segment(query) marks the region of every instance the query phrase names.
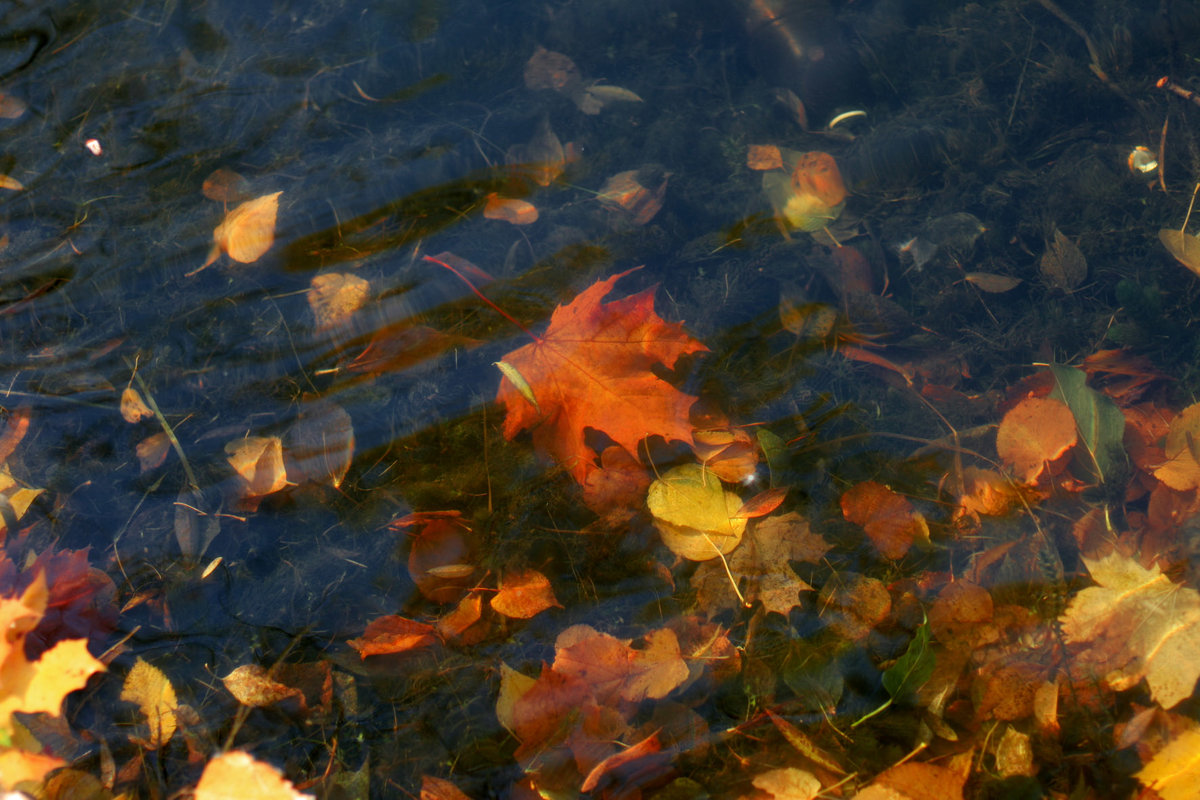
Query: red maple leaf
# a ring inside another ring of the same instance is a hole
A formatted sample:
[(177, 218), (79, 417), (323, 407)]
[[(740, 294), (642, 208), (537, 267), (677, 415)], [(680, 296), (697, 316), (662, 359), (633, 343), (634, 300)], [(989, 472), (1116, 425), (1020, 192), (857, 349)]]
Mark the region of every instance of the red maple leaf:
[(504, 362), (516, 370), (531, 390), (536, 406), (507, 378), (502, 381), (496, 399), (505, 405), (504, 435), (510, 440), (523, 430), (532, 429), (534, 445), (564, 465), (581, 485), (596, 467), (597, 453), (585, 442), (585, 428), (601, 431), (633, 455), (642, 439), (655, 435), (690, 442), (692, 431), (687, 412), (695, 399), (655, 375), (651, 368), (660, 363), (670, 370), (681, 355), (708, 350), (703, 344), (687, 335), (680, 324), (666, 322), (653, 311), (656, 285), (625, 298), (602, 303), (617, 281), (634, 270), (629, 270), (589, 286), (569, 304), (555, 309), (545, 334), (504, 357)]

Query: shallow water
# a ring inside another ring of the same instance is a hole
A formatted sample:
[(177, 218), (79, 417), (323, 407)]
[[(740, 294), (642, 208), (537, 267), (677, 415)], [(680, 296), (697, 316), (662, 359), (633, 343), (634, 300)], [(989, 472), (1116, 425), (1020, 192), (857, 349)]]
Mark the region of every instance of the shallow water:
[[(1197, 108), (1170, 105), (1179, 151), (1169, 163), (1172, 194), (1153, 191), (1123, 163), (1133, 144), (1155, 145), (1169, 96), (1148, 89), (1157, 76), (1185, 62), (1194, 8), (1163, 17), (1100, 4), (1087, 20), (1114, 60), (1110, 85), (1093, 79), (1081, 41), (1042, 7), (982, 9), (950, 3), (802, 3), (801, 26), (828, 46), (828, 58), (791, 62), (741, 25), (738, 2), (415, 2), (372, 4), (168, 1), (154, 4), (42, 3), (1, 9), (0, 90), (29, 106), (17, 119), (0, 119), (0, 170), (25, 186), (0, 196), (0, 390), (6, 410), (28, 409), (31, 429), (8, 465), (20, 480), (45, 490), (6, 545), (14, 562), (47, 548), (80, 549), (116, 584), (117, 630), (92, 632), (97, 654), (129, 634), (109, 669), (121, 676), (138, 656), (164, 669), (198, 714), (192, 747), (207, 755), (232, 739), (328, 797), (413, 793), (424, 774), (455, 778), (472, 796), (506, 796), (522, 771), (493, 709), (501, 661), (534, 676), (564, 628), (584, 623), (629, 639), (697, 612), (691, 566), (675, 562), (644, 513), (610, 533), (576, 534), (597, 524), (568, 475), (534, 451), (528, 437), (502, 438), (496, 362), (529, 339), (427, 256), (449, 251), (492, 276), (481, 288), (494, 303), (534, 329), (588, 285), (639, 264), (617, 296), (657, 285), (656, 310), (708, 346), (708, 357), (684, 359), (673, 383), (789, 444), (788, 456), (756, 479), (792, 488), (786, 505), (818, 523), (837, 516), (837, 497), (854, 482), (875, 478), (918, 500), (936, 527), (946, 519), (937, 479), (954, 465), (951, 451), (905, 459), (925, 441), (999, 420), (998, 401), (1040, 361), (1072, 362), (1102, 347), (1131, 344), (1184, 387), (1194, 386), (1195, 337), (1187, 327), (1196, 279), (1157, 247), (1154, 232), (1182, 221)], [(503, 621), (481, 642), (380, 665), (345, 646), (384, 613), (431, 620), (443, 610), (420, 597), (406, 567), (407, 537), (386, 525), (413, 511), (460, 510), (482, 541), (479, 564), (493, 574), (525, 564), (546, 572), (562, 605), (525, 622)], [(738, 796), (750, 769), (781, 761), (731, 732), (762, 708), (820, 683), (795, 643), (823, 627), (810, 597), (790, 617), (713, 613), (747, 658), (740, 678), (686, 698), (713, 735), (677, 745), (680, 770), (719, 796)], [(332, 401), (353, 420), (355, 454), (344, 483), (272, 493), (257, 510), (239, 509), (225, 445), (244, 436), (275, 436)], [(853, 193), (832, 234), (858, 249), (868, 267), (864, 294), (818, 235), (783, 234), (745, 154), (754, 143), (833, 152)], [(267, 709), (231, 727), (237, 707), (216, 679), (240, 664), (330, 661), (339, 676), (337, 709), (318, 719)], [(226, 209), (200, 189), (218, 167), (243, 175), (249, 197), (281, 192), (274, 245), (253, 264), (221, 259), (200, 272)], [(642, 102), (616, 101), (589, 115), (563, 94), (526, 87), (523, 70), (539, 46), (571, 56), (585, 77), (634, 91)], [(854, 570), (891, 582), (962, 568), (943, 548), (888, 564), (836, 523), (826, 536), (838, 549), (805, 579)], [(879, 666), (903, 652), (911, 633), (899, 628), (841, 663), (840, 713), (853, 720), (880, 704)], [(369, 280), (372, 299), (349, 325), (319, 331), (306, 298), (313, 276), (337, 270)], [(114, 681), (90, 692), (73, 721), (113, 747), (119, 767), (137, 758), (122, 726), (133, 718)], [(153, 398), (196, 480), (173, 450), (161, 466), (140, 469), (135, 447), (162, 424), (121, 421), (118, 396), (131, 384)], [(505, 165), (546, 124), (579, 155), (545, 188)], [(666, 187), (662, 209), (644, 224), (596, 198), (606, 178), (628, 169)], [(1056, 226), (1078, 242), (1089, 262), (1088, 280), (1064, 291), (1038, 265)], [(194, 785), (200, 766), (177, 744), (130, 784), (154, 795)], [(982, 224), (965, 238), (938, 238), (928, 263), (914, 264), (905, 242), (944, 230), (930, 222), (969, 212)], [(850, 747), (869, 775), (905, 755), (908, 729)], [(820, 304), (841, 320), (834, 333), (788, 332), (781, 303)], [(524, 197), (539, 209), (538, 222), (520, 227), (482, 216), (488, 192)], [(377, 330), (409, 330), (378, 369), (353, 369)], [(776, 98), (781, 79), (809, 102), (808, 133)], [(1021, 278), (1012, 294), (976, 291), (965, 272)], [(1153, 286), (1159, 310), (1129, 317), (1130, 291)], [(646, 450), (659, 464), (689, 458), (686, 448), (655, 442)], [(799, 702), (794, 718), (819, 727), (823, 703)], [(99, 756), (83, 741), (68, 756), (90, 771)], [(868, 113), (823, 130), (840, 110)], [(888, 359), (845, 357), (848, 344)]]

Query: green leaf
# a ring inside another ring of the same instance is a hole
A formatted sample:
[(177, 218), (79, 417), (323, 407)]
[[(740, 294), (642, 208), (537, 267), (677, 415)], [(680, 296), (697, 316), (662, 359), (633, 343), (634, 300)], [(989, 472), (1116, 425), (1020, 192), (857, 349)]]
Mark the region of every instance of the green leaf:
[(765, 428), (759, 428), (756, 434), (758, 443), (766, 459), (771, 476), (771, 487), (775, 486), (786, 456), (786, 444), (782, 438)]
[(1056, 379), (1056, 387), (1050, 396), (1065, 403), (1073, 414), (1081, 440), (1091, 457), (1098, 479), (1102, 481), (1113, 472), (1113, 454), (1122, 452), (1125, 421), (1124, 415), (1112, 399), (1086, 385), (1086, 373), (1079, 369), (1061, 365), (1051, 365), (1050, 369)]
[(914, 637), (905, 653), (888, 669), (883, 673), (882, 684), (894, 700), (902, 701), (914, 693), (930, 679), (937, 660), (931, 646), (931, 635), (927, 619), (918, 628)]

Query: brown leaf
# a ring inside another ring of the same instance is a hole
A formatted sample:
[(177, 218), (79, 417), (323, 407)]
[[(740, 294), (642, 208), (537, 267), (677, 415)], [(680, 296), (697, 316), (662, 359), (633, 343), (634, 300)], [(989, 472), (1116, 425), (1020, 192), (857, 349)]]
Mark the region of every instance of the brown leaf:
[(1087, 275), (1087, 262), (1079, 248), (1056, 227), (1054, 231), (1054, 240), (1048, 246), (1040, 261), (1040, 269), (1043, 276), (1051, 287), (1071, 292), (1081, 284)]
[(635, 703), (647, 698), (662, 699), (687, 679), (689, 670), (682, 658), (675, 633), (666, 628), (645, 635), (646, 646), (638, 651), (630, 647), (629, 642), (598, 632), (586, 625), (575, 625), (561, 632), (555, 642), (556, 655), (553, 667), (556, 672), (575, 677), (591, 686), (598, 701), (606, 705), (622, 700)]
[(486, 626), (473, 627), (481, 620), (483, 599), (481, 592), (471, 592), (460, 600), (453, 610), (439, 618), (436, 623), (437, 633), (446, 641), (454, 640), (458, 644), (467, 645), (474, 644), (487, 634)]
[(1052, 464), (1065, 455), (1077, 442), (1077, 432), (1074, 416), (1065, 404), (1054, 399), (1042, 397), (1030, 397), (1023, 400), (1006, 413), (998, 429), (996, 447), (1001, 460), (1011, 468), (1017, 480), (1027, 484), (1035, 483), (1048, 462)]
[(283, 442), (286, 474), (290, 483), (301, 484), (307, 482), (330, 485), (335, 488), (339, 488), (351, 465), (355, 446), (354, 428), (349, 414), (338, 404), (326, 401), (316, 401), (302, 412), (285, 433)]
[(827, 582), (822, 588), (817, 600), (831, 629), (843, 638), (856, 641), (866, 638), (873, 627), (884, 620), (891, 610), (891, 597), (881, 581), (850, 572), (841, 572), (837, 579)]
[(571, 675), (564, 674), (543, 665), (542, 672), (535, 682), (514, 701), (512, 715), (513, 733), (522, 744), (515, 755), (519, 759), (529, 753), (539, 752), (565, 739), (582, 708), (594, 704), (592, 689), (585, 681)]
[[(408, 570), (422, 595), (434, 603), (457, 603), (472, 585), (471, 577), (474, 572), (475, 559), (466, 535), (471, 529), (458, 512), (425, 512), (410, 515), (388, 527), (396, 529), (413, 526), (417, 528), (408, 557)], [(460, 566), (467, 568), (447, 574), (442, 568)]]
[(1162, 229), (1158, 234), (1160, 241), (1175, 258), (1195, 273), (1200, 274), (1200, 239), (1193, 235), (1187, 234), (1180, 230), (1168, 229)]
[(1200, 455), (1197, 451), (1200, 440), (1200, 402), (1187, 407), (1170, 422), (1165, 441), (1164, 450), (1165, 462), (1154, 471), (1154, 475), (1167, 486), (1178, 491), (1187, 491), (1200, 487)]
[(507, 617), (521, 619), (528, 619), (549, 608), (559, 605), (550, 582), (546, 576), (536, 570), (528, 569), (520, 571), (505, 573), (501, 579), (498, 593), (491, 598), (491, 609)]
[(506, 153), (506, 161), (517, 178), (525, 178), (541, 186), (548, 186), (564, 171), (565, 165), (573, 156), (573, 152), (569, 153), (551, 127), (547, 117), (543, 117), (530, 140), (526, 143), (511, 146)]
[(788, 487), (779, 487), (763, 491), (746, 501), (738, 511), (732, 517), (739, 518), (752, 519), (767, 516), (778, 508), (786, 498), (788, 491)]
[(647, 490), (650, 484), (650, 476), (646, 468), (623, 448), (613, 444), (600, 453), (600, 468), (591, 472), (583, 484), (583, 498), (585, 505), (595, 513), (606, 516), (613, 515), (627, 519), (644, 503)]
[(782, 155), (778, 147), (774, 145), (750, 145), (747, 157), (747, 165), (749, 169), (759, 171), (783, 168), (783, 162)]
[(608, 208), (623, 210), (630, 215), (632, 223), (637, 226), (644, 225), (652, 219), (662, 207), (668, 181), (671, 173), (665, 173), (655, 190), (647, 189), (639, 180), (643, 170), (629, 170), (614, 175), (606, 180), (596, 198)]
[(164, 462), (170, 450), (171, 446), (169, 438), (165, 432), (160, 431), (141, 440), (136, 446), (135, 451), (139, 461), (140, 472), (146, 472), (156, 468)]
[(242, 176), (236, 172), (225, 168), (218, 168), (206, 177), (202, 185), (202, 194), (206, 197), (216, 201), (228, 203), (239, 203), (249, 198), (249, 182)]
[(526, 64), (524, 70), (524, 82), (528, 89), (549, 89), (567, 94), (577, 91), (581, 88), (582, 78), (579, 69), (569, 57), (561, 53), (549, 51), (539, 46)]
[(873, 481), (867, 481), (856, 485), (842, 494), (841, 505), (844, 517), (849, 521), (861, 525), (874, 545), (885, 558), (898, 559), (905, 555), (915, 539), (928, 540), (928, 527), (923, 516), (913, 508), (908, 499), (896, 493), (886, 486)]
[[(661, 746), (656, 733), (622, 751), (603, 760), (590, 770), (579, 790), (586, 794), (600, 787), (602, 783), (616, 783), (624, 788), (637, 782), (630, 780), (632, 775), (644, 772), (648, 765), (638, 763), (659, 753)], [(655, 759), (659, 765), (666, 765), (666, 756)]]
[(406, 370), (432, 359), (453, 348), (475, 346), (477, 341), (466, 337), (443, 333), (427, 326), (413, 324), (409, 319), (376, 328), (366, 347), (346, 367), (348, 371), (373, 375)]
[(221, 679), (225, 687), (242, 705), (254, 707), (264, 707), (292, 697), (304, 698), (300, 690), (283, 684), (272, 678), (268, 670), (257, 664), (247, 664), (237, 668)]
[(447, 780), (428, 775), (422, 775), (422, 782), (419, 796), (419, 800), (470, 800), (470, 798), (453, 783)]
[(22, 100), (10, 94), (4, 94), (0, 93), (0, 118), (11, 119), (16, 119), (23, 115), (27, 109), (27, 104)]
[(1021, 279), (998, 274), (983, 272), (969, 272), (964, 274), (965, 279), (983, 291), (990, 293), (1006, 293), (1022, 283)]

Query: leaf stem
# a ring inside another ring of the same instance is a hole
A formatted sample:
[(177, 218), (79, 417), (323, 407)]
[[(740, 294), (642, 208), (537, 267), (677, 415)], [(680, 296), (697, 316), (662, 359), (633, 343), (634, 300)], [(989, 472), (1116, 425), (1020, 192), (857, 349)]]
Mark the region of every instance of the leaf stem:
[(543, 341), (541, 337), (535, 334), (523, 324), (505, 311), (484, 295), (479, 290), (470, 280), (457, 269), (449, 264), (430, 255), (425, 255), (423, 259), (438, 265), (448, 270), (464, 282), (473, 293), (506, 319), (539, 343)]

